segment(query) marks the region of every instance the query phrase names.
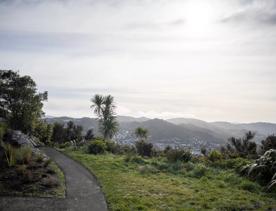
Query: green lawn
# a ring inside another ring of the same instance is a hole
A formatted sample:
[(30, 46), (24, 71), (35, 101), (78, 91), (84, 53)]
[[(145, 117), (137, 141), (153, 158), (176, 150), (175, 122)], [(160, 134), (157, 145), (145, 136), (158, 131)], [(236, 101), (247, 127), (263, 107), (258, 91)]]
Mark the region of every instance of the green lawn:
[(199, 163), (178, 164), (171, 167), (166, 161), (155, 159), (139, 159), (126, 162), (125, 156), (114, 155), (110, 154), (100, 155), (91, 155), (78, 151), (65, 150), (65, 153), (80, 162), (90, 170), (98, 179), (106, 196), (110, 210), (205, 210), (209, 209), (218, 210), (263, 210), (276, 208), (276, 199), (275, 194), (268, 194), (261, 191), (262, 188), (256, 184), (238, 176), (230, 170), (221, 170), (214, 168), (208, 168)]

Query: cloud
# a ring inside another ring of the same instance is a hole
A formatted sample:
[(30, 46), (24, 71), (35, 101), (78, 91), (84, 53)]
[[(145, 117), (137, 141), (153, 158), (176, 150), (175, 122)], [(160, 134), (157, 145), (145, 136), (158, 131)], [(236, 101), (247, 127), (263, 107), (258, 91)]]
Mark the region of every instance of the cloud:
[(124, 28), (127, 29), (137, 29), (156, 30), (167, 29), (167, 27), (178, 27), (183, 25), (184, 23), (185, 25), (185, 20), (180, 18), (181, 19), (175, 19), (170, 21), (164, 22), (149, 22), (151, 21), (143, 22), (131, 23), (127, 24)]
[(233, 12), (227, 15), (220, 19), (221, 22), (227, 23), (231, 22), (234, 23), (254, 23), (259, 24), (276, 25), (276, 2), (273, 0), (255, 1), (257, 0), (248, 0), (246, 1), (241, 1), (242, 5), (241, 8), (240, 8)]
[[(208, 120), (251, 121), (256, 120), (276, 121), (275, 110), (275, 91), (276, 87), (274, 82), (276, 61), (276, 32), (275, 28), (264, 26), (263, 21), (272, 26), (274, 12), (273, 4), (265, 4), (260, 1), (238, 0), (229, 1), (209, 0), (215, 17), (208, 20), (208, 12), (199, 17), (204, 8), (197, 10), (203, 1), (190, 0), (188, 7), (185, 0), (132, 0), (48, 0), (10, 0), (0, 2), (0, 68), (20, 70), (21, 74), (31, 75), (37, 83), (40, 91), (49, 90), (49, 100), (44, 107), (48, 115), (91, 116), (89, 99), (96, 93), (114, 95), (118, 108), (118, 113), (122, 115), (162, 117), (192, 116)], [(230, 24), (219, 24), (214, 21), (223, 15), (226, 22), (231, 22), (236, 26), (240, 23), (245, 26), (251, 21), (256, 27), (235, 27)], [(259, 13), (268, 15), (258, 17)]]

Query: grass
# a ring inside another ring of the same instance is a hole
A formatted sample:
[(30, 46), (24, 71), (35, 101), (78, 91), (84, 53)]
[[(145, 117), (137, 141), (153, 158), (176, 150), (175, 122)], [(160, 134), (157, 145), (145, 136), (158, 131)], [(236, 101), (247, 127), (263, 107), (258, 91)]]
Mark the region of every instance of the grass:
[(165, 160), (159, 159), (145, 159), (139, 158), (131, 159), (125, 156), (108, 154), (100, 155), (92, 155), (86, 154), (80, 151), (65, 150), (65, 153), (85, 166), (98, 178), (106, 197), (110, 210), (209, 210), (263, 210), (276, 208), (276, 198), (275, 194), (264, 193), (261, 186), (237, 175), (232, 170), (224, 170), (212, 167), (207, 167), (201, 163), (184, 163), (168, 164)]
[(60, 168), (59, 168), (55, 162), (51, 162), (49, 165), (51, 169), (55, 172), (59, 182), (59, 186), (53, 189), (50, 193), (49, 195), (48, 193), (48, 197), (54, 196), (60, 198), (65, 198), (66, 186), (65, 181), (65, 177), (63, 173)]

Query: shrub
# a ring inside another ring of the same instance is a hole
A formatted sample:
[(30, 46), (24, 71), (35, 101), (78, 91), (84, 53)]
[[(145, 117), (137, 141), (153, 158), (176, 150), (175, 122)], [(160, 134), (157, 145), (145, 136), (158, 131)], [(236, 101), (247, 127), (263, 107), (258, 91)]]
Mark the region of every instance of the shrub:
[(271, 149), (276, 149), (276, 137), (275, 135), (271, 135), (269, 136), (264, 140), (261, 142), (261, 147), (262, 153), (263, 153)]
[(140, 164), (142, 164), (146, 163), (144, 159), (140, 156), (135, 155), (131, 154), (127, 154), (124, 160), (126, 161), (124, 162), (132, 162)]
[(200, 150), (202, 155), (207, 156), (207, 151), (206, 147), (201, 147), (201, 149)]
[(242, 138), (237, 138), (233, 137), (228, 140), (229, 143), (224, 147), (221, 148), (221, 152), (224, 156), (233, 158), (237, 157), (252, 158), (256, 158), (257, 156), (257, 145), (256, 143), (251, 141), (254, 137), (256, 135), (250, 131)]
[(11, 167), (15, 165), (16, 163), (16, 148), (15, 148), (10, 144), (6, 144), (1, 141), (1, 143), (0, 143), (4, 150), (6, 160), (5, 158), (5, 160), (8, 166)]
[(175, 162), (180, 161), (187, 162), (191, 160), (192, 158), (192, 154), (190, 150), (182, 148), (174, 148), (176, 149), (171, 149), (167, 151), (165, 155), (166, 155), (167, 160), (170, 162)]
[(0, 123), (0, 141), (3, 140), (4, 134), (5, 134), (7, 129), (7, 125), (4, 123)]
[(44, 167), (48, 167), (49, 165), (52, 161), (51, 159), (47, 159), (44, 163), (43, 165)]
[(211, 164), (213, 167), (217, 167), (223, 169), (233, 169), (237, 171), (240, 171), (242, 167), (250, 163), (250, 161), (249, 160), (244, 158), (239, 157), (237, 158), (233, 158), (217, 160), (217, 161), (211, 163)]
[(142, 141), (137, 141), (135, 144), (137, 151), (137, 153), (141, 156), (146, 156), (151, 157), (153, 153), (153, 145), (150, 143), (144, 142), (146, 141), (140, 140)]
[(242, 181), (240, 185), (240, 188), (244, 190), (246, 190), (252, 192), (259, 192), (259, 188), (260, 189), (258, 185), (259, 184), (253, 183), (255, 182), (248, 181), (244, 180), (246, 181)]
[(22, 147), (20, 148), (19, 148), (15, 150), (15, 154), (16, 162), (22, 164), (29, 164), (31, 162), (32, 158), (32, 149), (29, 147)]
[(271, 190), (276, 189), (276, 151), (275, 149), (271, 149), (264, 153), (265, 154), (255, 161), (255, 163), (244, 166), (240, 172), (241, 174), (259, 182), (262, 184), (267, 185), (267, 190)]
[(93, 154), (103, 154), (106, 150), (107, 149), (106, 142), (102, 140), (94, 140), (96, 141), (92, 141), (88, 146), (88, 153)]
[(62, 143), (57, 146), (62, 149), (65, 148), (72, 146), (71, 145), (71, 143), (69, 142), (64, 142), (66, 143)]
[(206, 175), (208, 171), (208, 168), (202, 164), (199, 164), (195, 166), (193, 170), (191, 170), (188, 174), (188, 176), (198, 178), (200, 178)]
[(208, 158), (209, 160), (213, 162), (217, 161), (222, 159), (222, 154), (217, 150), (213, 150), (209, 153)]

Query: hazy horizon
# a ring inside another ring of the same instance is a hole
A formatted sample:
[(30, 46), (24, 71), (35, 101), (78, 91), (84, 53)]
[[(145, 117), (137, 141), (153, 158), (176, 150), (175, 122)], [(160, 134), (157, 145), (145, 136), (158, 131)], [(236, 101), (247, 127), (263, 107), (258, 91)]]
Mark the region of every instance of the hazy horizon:
[(177, 117), (194, 118), (209, 121), (248, 122), (276, 122), (276, 47), (276, 0), (173, 0), (169, 1), (165, 0), (156, 1), (150, 0), (81, 0), (77, 1), (69, 0), (0, 0), (0, 68), (18, 70), (24, 75), (29, 75), (34, 78), (40, 91), (49, 91), (49, 98), (44, 107), (45, 114), (50, 116), (93, 117), (89, 99), (95, 94), (110, 94), (115, 97), (118, 115), (167, 119)]

